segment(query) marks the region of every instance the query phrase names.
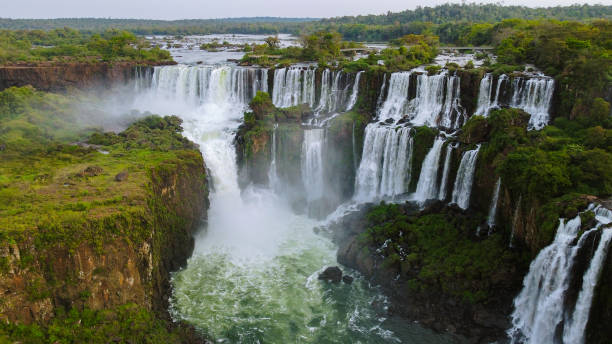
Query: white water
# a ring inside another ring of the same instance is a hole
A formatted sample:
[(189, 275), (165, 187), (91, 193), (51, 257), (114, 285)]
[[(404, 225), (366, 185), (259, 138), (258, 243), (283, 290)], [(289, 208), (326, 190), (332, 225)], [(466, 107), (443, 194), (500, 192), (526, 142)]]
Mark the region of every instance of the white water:
[(276, 136), (278, 125), (279, 124), (275, 124), (273, 128), (271, 148), (271, 161), (269, 169), (268, 174), (269, 185), (271, 189), (275, 191), (280, 190), (281, 184), (278, 175), (276, 159), (277, 159), (277, 140)]
[(372, 201), (384, 197), (392, 197), (406, 193), (411, 178), (412, 140), (410, 133), (411, 129), (407, 127), (392, 127), (382, 126), (376, 123), (371, 123), (365, 128), (364, 148), (360, 164), (357, 170), (355, 185), (355, 200), (362, 202)]
[(353, 85), (352, 89), (351, 96), (347, 105), (345, 111), (350, 111), (355, 105), (357, 100), (359, 87), (359, 83), (361, 75), (364, 71), (359, 71), (356, 75), (354, 84)]
[[(173, 293), (170, 312), (175, 319), (187, 321), (218, 342), (254, 343), (258, 342), (285, 343), (291, 342), (318, 343), (333, 339), (339, 342), (368, 343), (427, 342), (445, 343), (451, 340), (405, 322), (397, 323), (385, 316), (386, 298), (351, 271), (356, 280), (352, 285), (330, 285), (315, 279), (325, 266), (336, 265), (336, 247), (326, 238), (313, 234), (313, 227), (321, 224), (307, 217), (294, 214), (283, 199), (270, 190), (250, 187), (240, 191), (238, 184), (235, 150), (233, 143), (234, 135), (252, 94), (263, 88), (264, 73), (259, 70), (225, 66), (172, 66), (156, 68), (149, 88), (136, 97), (133, 107), (161, 114), (176, 114), (183, 119), (184, 135), (200, 145), (212, 182), (207, 229), (197, 234), (195, 252), (185, 268), (172, 276)], [(307, 175), (309, 192), (317, 191), (322, 162), (319, 148), (324, 140), (324, 129), (314, 129), (307, 132), (304, 139), (305, 163), (313, 174)], [(276, 161), (276, 132), (273, 130), (272, 157)], [(276, 169), (271, 167), (269, 172), (272, 176)]]
[(447, 189), (448, 179), (450, 171), (450, 165), (452, 153), (454, 147), (452, 144), (448, 144), (447, 146), (443, 171), (438, 197), (439, 200), (443, 200), (446, 199), (447, 193)]
[(501, 178), (498, 178), (498, 180), (496, 183), (494, 190), (490, 207), (487, 220), (487, 224), (489, 228), (489, 235), (490, 235), (493, 228), (495, 227), (496, 223), (497, 206), (498, 202), (501, 185)]
[[(564, 332), (563, 337), (563, 343), (583, 344), (585, 341), (585, 332), (596, 287), (607, 256), (612, 238), (612, 228), (603, 229), (599, 244), (591, 261), (590, 265), (583, 278), (582, 288), (578, 297), (574, 311)], [(608, 219), (612, 220), (612, 217)]]
[(272, 94), (272, 100), (275, 106), (282, 108), (294, 106), (301, 104), (307, 104), (312, 108), (315, 103), (315, 70), (310, 68), (297, 67), (284, 68), (276, 69), (274, 73), (274, 80)]
[(442, 148), (445, 141), (443, 137), (437, 137), (432, 147), (424, 159), (421, 169), (416, 191), (414, 195), (414, 199), (419, 202), (423, 202), (438, 197), (438, 187), (437, 182), (440, 157)]
[(468, 151), (464, 153), (458, 169), (457, 176), (454, 185), (454, 189), (451, 202), (456, 204), (463, 209), (468, 209), (469, 204), (476, 163), (480, 147), (479, 145), (475, 150)]
[[(386, 99), (378, 109), (378, 118), (382, 121), (391, 118), (395, 120), (399, 119), (404, 115), (408, 113), (409, 95), (410, 77), (412, 73), (410, 72), (398, 72), (396, 73), (392, 73), (389, 82), (388, 91)], [(387, 85), (383, 82), (382, 89)], [(381, 97), (384, 92), (381, 88)]]
[(388, 93), (386, 99), (377, 112), (379, 120), (384, 121), (388, 119), (398, 120), (407, 115), (412, 125), (419, 126), (442, 127), (456, 130), (465, 120), (465, 116), (460, 105), (459, 90), (460, 79), (456, 76), (449, 76), (446, 72), (431, 76), (424, 74), (419, 74), (416, 78), (416, 95), (414, 99), (409, 100), (410, 82), (412, 72), (400, 72), (391, 74)]
[(304, 138), (302, 146), (301, 171), (307, 200), (309, 203), (319, 200), (324, 197), (325, 187), (324, 165), (323, 158), (323, 152), (325, 136), (325, 130), (319, 128), (315, 129), (309, 129), (304, 131)]
[(554, 90), (554, 79), (550, 78), (533, 78), (526, 80), (522, 78), (515, 78), (512, 85), (513, 91), (512, 100), (510, 106), (519, 108), (530, 114), (529, 129), (539, 130), (545, 127), (548, 123), (550, 118), (549, 111)]
[(487, 73), (483, 78), (480, 83), (478, 100), (477, 107), (475, 114), (487, 117), (491, 110), (501, 107), (500, 96), (501, 91), (505, 84), (508, 80), (508, 76), (504, 74), (500, 75), (494, 87), (493, 81), (493, 77), (491, 73)]
[[(512, 314), (512, 321), (513, 327), (507, 332), (512, 343), (546, 343), (579, 344), (584, 342), (584, 334), (592, 302), (594, 290), (596, 286), (607, 255), (612, 237), (612, 229), (608, 228), (602, 231), (600, 242), (583, 277), (583, 283), (572, 314), (568, 314), (568, 308), (567, 292), (576, 255), (580, 249), (591, 235), (597, 231), (605, 223), (598, 222), (596, 226), (586, 232), (576, 241), (581, 225), (580, 214), (567, 223), (561, 218), (554, 241), (540, 252), (531, 264), (529, 271), (523, 282), (524, 288), (514, 301), (515, 310)], [(612, 217), (605, 220), (612, 221)]]

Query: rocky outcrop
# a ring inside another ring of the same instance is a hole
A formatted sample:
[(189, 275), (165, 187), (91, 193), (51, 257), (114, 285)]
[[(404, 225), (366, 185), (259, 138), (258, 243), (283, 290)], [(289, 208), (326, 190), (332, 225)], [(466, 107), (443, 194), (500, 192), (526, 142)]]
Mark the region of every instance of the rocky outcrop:
[(208, 205), (208, 193), (205, 168), (200, 152), (184, 152), (180, 159), (165, 162), (154, 167), (149, 172), (149, 184), (142, 187), (146, 206), (134, 210), (126, 209), (122, 213), (88, 219), (84, 232), (102, 231), (103, 239), (84, 240), (73, 247), (61, 239), (62, 228), (47, 228), (41, 227), (34, 231), (11, 233), (11, 239), (0, 244), (0, 291), (1, 295), (0, 312), (3, 321), (44, 324), (52, 318), (58, 309), (85, 308), (94, 310), (107, 309), (128, 303), (134, 303), (159, 315), (168, 317), (168, 298), (170, 294), (170, 273), (183, 266), (192, 252), (194, 244), (192, 236), (206, 216)]
[[(431, 278), (424, 269), (423, 260), (432, 259), (432, 251), (420, 251), (424, 248), (409, 248), (410, 245), (428, 245), (428, 240), (407, 243), (407, 238), (389, 236), (389, 240), (379, 247), (368, 243), (367, 228), (374, 224), (365, 216), (372, 211), (374, 205), (366, 205), (358, 212), (352, 213), (330, 228), (333, 232), (335, 242), (339, 245), (338, 260), (343, 265), (357, 270), (374, 283), (381, 285), (391, 300), (390, 312), (416, 321), (435, 330), (453, 333), (464, 336), (475, 342), (482, 343), (489, 342), (502, 338), (509, 325), (508, 315), (512, 310), (512, 299), (520, 289), (522, 277), (527, 265), (517, 257), (505, 259), (503, 264), (492, 274), (484, 275), (472, 281), (467, 281), (460, 263), (445, 262), (449, 267), (457, 263), (456, 268), (449, 269), (441, 268), (445, 275)], [(408, 203), (401, 206), (403, 215), (419, 217), (435, 214), (445, 214), (454, 219), (464, 219), (469, 222), (469, 215), (464, 214), (459, 208), (448, 208), (441, 202), (437, 202), (420, 212), (415, 206)], [(405, 257), (399, 258), (388, 255), (387, 247), (392, 243), (404, 241), (406, 245), (405, 249), (424, 253), (414, 253), (407, 251)], [(476, 302), (456, 293), (461, 290), (478, 290), (481, 284), (483, 292), (493, 292), (485, 300)], [(473, 248), (480, 244), (472, 234), (473, 239), (464, 238), (450, 245), (466, 246), (466, 240), (474, 240)], [(447, 252), (448, 260), (458, 259), (456, 253)], [(404, 226), (403, 236), (414, 236), (414, 232), (407, 232)], [(460, 238), (469, 234), (458, 228)], [(491, 248), (493, 240), (484, 244)], [(505, 247), (497, 248), (504, 253)], [(466, 283), (475, 285), (466, 287)]]
[(71, 88), (108, 87), (115, 83), (121, 83), (133, 79), (139, 72), (144, 73), (153, 64), (141, 64), (133, 62), (126, 62), (106, 63), (102, 62), (94, 63), (60, 63), (46, 62), (48, 63), (6, 65), (0, 66), (0, 90), (15, 86), (23, 86), (30, 85), (40, 90), (49, 91), (61, 91)]

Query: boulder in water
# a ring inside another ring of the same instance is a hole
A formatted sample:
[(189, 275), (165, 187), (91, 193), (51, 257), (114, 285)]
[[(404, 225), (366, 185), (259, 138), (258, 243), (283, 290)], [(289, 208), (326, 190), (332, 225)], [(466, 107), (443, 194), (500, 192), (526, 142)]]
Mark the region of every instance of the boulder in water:
[(353, 280), (354, 280), (353, 277), (352, 277), (348, 275), (344, 275), (342, 278), (342, 281), (347, 284), (352, 284)]
[(319, 274), (318, 279), (328, 281), (328, 282), (339, 283), (342, 279), (342, 272), (339, 267), (335, 266), (334, 267), (330, 267), (326, 268), (323, 272)]

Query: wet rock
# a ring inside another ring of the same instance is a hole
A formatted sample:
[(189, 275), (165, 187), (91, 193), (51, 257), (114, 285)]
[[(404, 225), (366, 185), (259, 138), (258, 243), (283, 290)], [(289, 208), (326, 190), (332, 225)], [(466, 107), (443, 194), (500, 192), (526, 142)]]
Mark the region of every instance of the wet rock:
[(344, 275), (342, 278), (342, 281), (347, 284), (352, 284), (353, 280), (354, 280), (353, 277), (352, 277), (348, 275)]
[(393, 124), (394, 123), (394, 119), (390, 118), (386, 120), (385, 123), (389, 124)]
[(128, 176), (128, 173), (125, 171), (119, 173), (114, 177), (115, 181), (119, 182), (127, 180)]
[(330, 267), (326, 268), (323, 272), (319, 274), (318, 279), (328, 281), (328, 282), (339, 283), (342, 279), (342, 272), (339, 267), (335, 266), (334, 267)]

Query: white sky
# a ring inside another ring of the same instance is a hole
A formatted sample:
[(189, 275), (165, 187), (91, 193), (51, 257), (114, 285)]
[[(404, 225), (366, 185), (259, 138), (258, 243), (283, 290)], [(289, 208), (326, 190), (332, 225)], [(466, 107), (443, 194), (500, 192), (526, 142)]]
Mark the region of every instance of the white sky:
[[(287, 17), (329, 17), (345, 15), (376, 14), (412, 9), (419, 5), (424, 6), (433, 6), (449, 2), (448, 0), (287, 0), (101, 0), (0, 0), (0, 18), (48, 18), (85, 17), (171, 19), (180, 19), (270, 16)], [(579, 2), (579, 0), (516, 0), (503, 2), (507, 5), (547, 6), (566, 5)], [(587, 1), (586, 3), (612, 5), (612, 0)], [(489, 0), (478, 0), (477, 2), (498, 2)]]

